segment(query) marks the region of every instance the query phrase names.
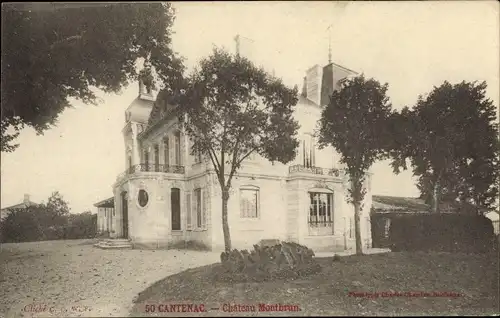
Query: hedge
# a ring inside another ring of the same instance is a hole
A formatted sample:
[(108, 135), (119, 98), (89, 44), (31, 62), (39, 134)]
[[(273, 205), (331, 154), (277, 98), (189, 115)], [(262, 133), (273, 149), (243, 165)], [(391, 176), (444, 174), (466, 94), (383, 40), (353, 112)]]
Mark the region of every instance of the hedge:
[(492, 225), (490, 220), (483, 216), (469, 216), (453, 214), (411, 214), (391, 217), (391, 225), (389, 231), (389, 245), (392, 251), (437, 251), (456, 252), (479, 253), (485, 253), (497, 248), (498, 242), (495, 236)]

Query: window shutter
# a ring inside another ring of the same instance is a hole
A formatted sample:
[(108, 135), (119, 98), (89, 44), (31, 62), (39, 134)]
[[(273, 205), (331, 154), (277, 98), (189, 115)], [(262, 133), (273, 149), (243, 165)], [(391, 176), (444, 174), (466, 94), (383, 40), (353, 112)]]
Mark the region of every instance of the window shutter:
[(187, 194), (186, 195), (186, 213), (187, 221), (186, 219), (187, 229), (190, 230), (191, 230), (192, 226), (192, 222), (191, 217), (192, 216), (191, 211), (191, 194), (189, 193)]
[(197, 228), (197, 192), (196, 188), (193, 192), (193, 194), (191, 200), (191, 206), (192, 206), (190, 214), (191, 214), (192, 226), (193, 229)]
[(206, 205), (205, 201), (206, 197), (204, 188), (201, 192), (201, 199), (202, 217), (202, 227), (205, 231), (207, 229), (206, 214)]

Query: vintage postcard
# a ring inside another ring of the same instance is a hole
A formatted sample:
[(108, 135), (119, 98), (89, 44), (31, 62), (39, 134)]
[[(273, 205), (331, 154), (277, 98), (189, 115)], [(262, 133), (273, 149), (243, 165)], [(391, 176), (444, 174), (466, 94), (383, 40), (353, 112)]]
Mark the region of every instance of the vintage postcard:
[(0, 289), (0, 317), (371, 316), (499, 315), (499, 227), (500, 145), (499, 132), (500, 42), (499, 3), (495, 1), (373, 1), (187, 2), (2, 2)]

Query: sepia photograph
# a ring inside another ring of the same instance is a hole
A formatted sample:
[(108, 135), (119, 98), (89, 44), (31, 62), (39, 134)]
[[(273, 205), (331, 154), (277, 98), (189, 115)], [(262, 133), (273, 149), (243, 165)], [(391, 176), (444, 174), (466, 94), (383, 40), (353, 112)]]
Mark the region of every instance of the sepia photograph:
[(341, 1), (3, 2), (1, 15), (0, 318), (68, 317), (381, 316), (496, 316), (500, 314), (500, 3), (493, 1)]

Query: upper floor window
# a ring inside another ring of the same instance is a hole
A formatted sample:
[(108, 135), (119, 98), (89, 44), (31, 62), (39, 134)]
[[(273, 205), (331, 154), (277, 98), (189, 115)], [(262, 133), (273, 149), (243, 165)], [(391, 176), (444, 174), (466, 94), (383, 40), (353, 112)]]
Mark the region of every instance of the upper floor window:
[(175, 139), (174, 143), (175, 151), (175, 165), (182, 165), (181, 160), (181, 142), (180, 131), (176, 131), (174, 135), (174, 139)]
[(314, 137), (310, 134), (306, 134), (305, 138), (302, 141), (302, 154), (303, 162), (302, 164), (306, 167), (314, 167), (315, 165), (315, 146)]
[(256, 161), (257, 159), (257, 152), (253, 151), (247, 158), (249, 161)]
[(143, 163), (144, 167), (143, 167), (145, 171), (148, 171), (149, 169), (149, 153), (148, 149), (145, 149), (143, 153)]
[(169, 141), (168, 136), (165, 136), (163, 140), (164, 162), (164, 163), (166, 166), (170, 165), (170, 156)]
[(201, 152), (197, 151), (195, 151), (194, 156), (194, 163), (197, 164), (202, 162), (202, 156)]
[(240, 218), (258, 218), (259, 214), (259, 189), (251, 187), (253, 188), (240, 188)]
[(160, 169), (159, 149), (159, 145), (157, 143), (154, 147), (154, 159), (155, 171), (159, 171)]

